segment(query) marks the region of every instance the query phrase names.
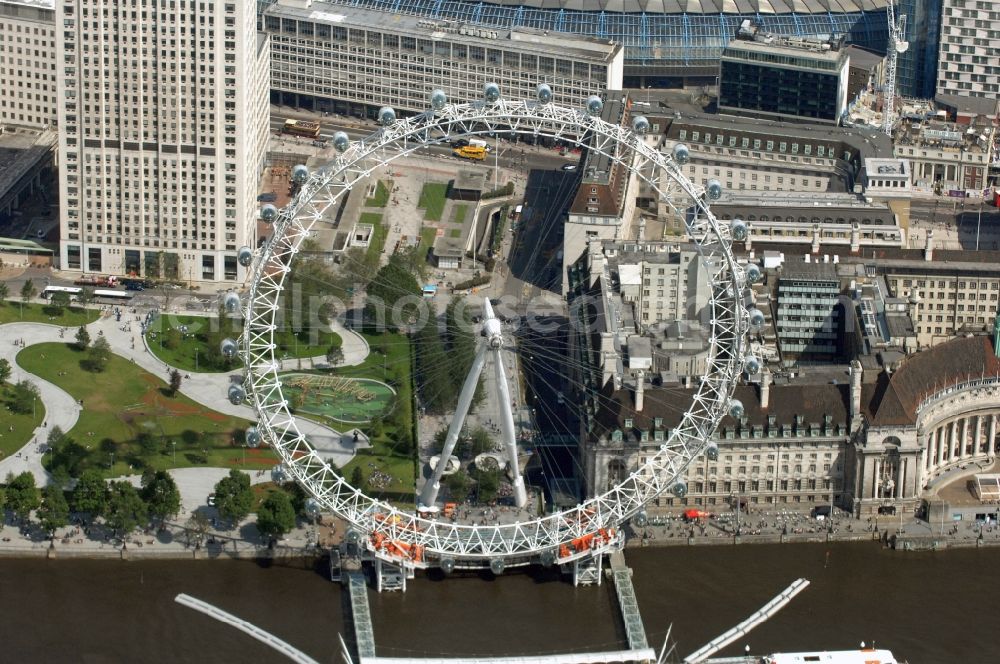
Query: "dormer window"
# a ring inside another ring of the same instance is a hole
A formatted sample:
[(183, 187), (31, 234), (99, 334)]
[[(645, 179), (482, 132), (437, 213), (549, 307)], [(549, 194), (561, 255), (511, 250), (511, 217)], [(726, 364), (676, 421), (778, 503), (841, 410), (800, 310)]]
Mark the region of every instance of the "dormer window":
[(662, 427), (663, 423), (663, 418), (659, 417), (655, 417), (657, 418), (654, 418), (654, 427), (658, 429)]
[(612, 432), (612, 441), (615, 442), (621, 442), (623, 438), (623, 435), (621, 430), (616, 430)]
[(626, 418), (624, 421), (624, 425), (627, 429), (633, 427), (633, 419), (631, 418)]

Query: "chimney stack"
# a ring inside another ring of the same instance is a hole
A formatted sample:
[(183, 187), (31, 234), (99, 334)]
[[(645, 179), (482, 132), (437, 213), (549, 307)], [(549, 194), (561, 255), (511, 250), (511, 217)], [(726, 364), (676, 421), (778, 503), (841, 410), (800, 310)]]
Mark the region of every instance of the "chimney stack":
[(635, 404), (635, 409), (637, 412), (641, 412), (643, 408), (644, 396), (644, 372), (638, 371), (636, 377)]
[(861, 394), (863, 371), (862, 367), (859, 361), (855, 360), (851, 364), (851, 382), (850, 386), (851, 414), (852, 419), (859, 417), (861, 413)]
[(760, 388), (760, 405), (762, 409), (767, 409), (769, 405), (769, 396), (771, 380), (771, 372), (766, 367), (761, 371)]
[(933, 234), (933, 230), (928, 230), (926, 237), (926, 243), (924, 253), (924, 260), (929, 262), (933, 260), (933, 249), (932, 244)]

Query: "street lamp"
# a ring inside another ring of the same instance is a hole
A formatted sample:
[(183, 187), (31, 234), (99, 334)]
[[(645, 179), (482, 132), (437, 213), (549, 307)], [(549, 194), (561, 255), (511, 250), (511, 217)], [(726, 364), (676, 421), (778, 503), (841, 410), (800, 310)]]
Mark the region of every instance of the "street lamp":
[(172, 441), (169, 442), (171, 442), (173, 454), (173, 463), (175, 467), (176, 465), (176, 441)]

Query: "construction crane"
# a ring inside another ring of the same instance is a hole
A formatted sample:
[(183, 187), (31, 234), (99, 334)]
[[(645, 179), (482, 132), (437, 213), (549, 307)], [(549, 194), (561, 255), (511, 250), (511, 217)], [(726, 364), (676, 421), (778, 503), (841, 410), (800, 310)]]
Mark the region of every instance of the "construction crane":
[(883, 116), (882, 131), (891, 138), (894, 118), (894, 107), (896, 92), (896, 75), (898, 56), (908, 50), (908, 43), (905, 39), (906, 14), (899, 15), (898, 22), (895, 16), (895, 0), (890, 0), (887, 7), (887, 14), (889, 33), (886, 70), (884, 79), (883, 96)]

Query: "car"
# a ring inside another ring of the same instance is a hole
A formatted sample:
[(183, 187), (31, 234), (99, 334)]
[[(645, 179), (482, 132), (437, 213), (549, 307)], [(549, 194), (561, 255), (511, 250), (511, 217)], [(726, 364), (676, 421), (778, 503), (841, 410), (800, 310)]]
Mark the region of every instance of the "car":
[(277, 197), (276, 193), (272, 193), (264, 193), (260, 194), (257, 198), (258, 202), (263, 202), (267, 203), (276, 201)]
[(323, 148), (327, 147), (327, 141), (325, 140), (315, 140), (311, 142), (314, 147)]
[(456, 149), (468, 146), (470, 142), (466, 139), (459, 139), (452, 142), (451, 146)]
[(576, 171), (577, 169), (577, 165), (575, 164), (566, 164), (561, 167), (561, 170), (568, 172)]
[(215, 506), (215, 501), (216, 495), (217, 494), (213, 493), (208, 495), (207, 502), (208, 506)]

